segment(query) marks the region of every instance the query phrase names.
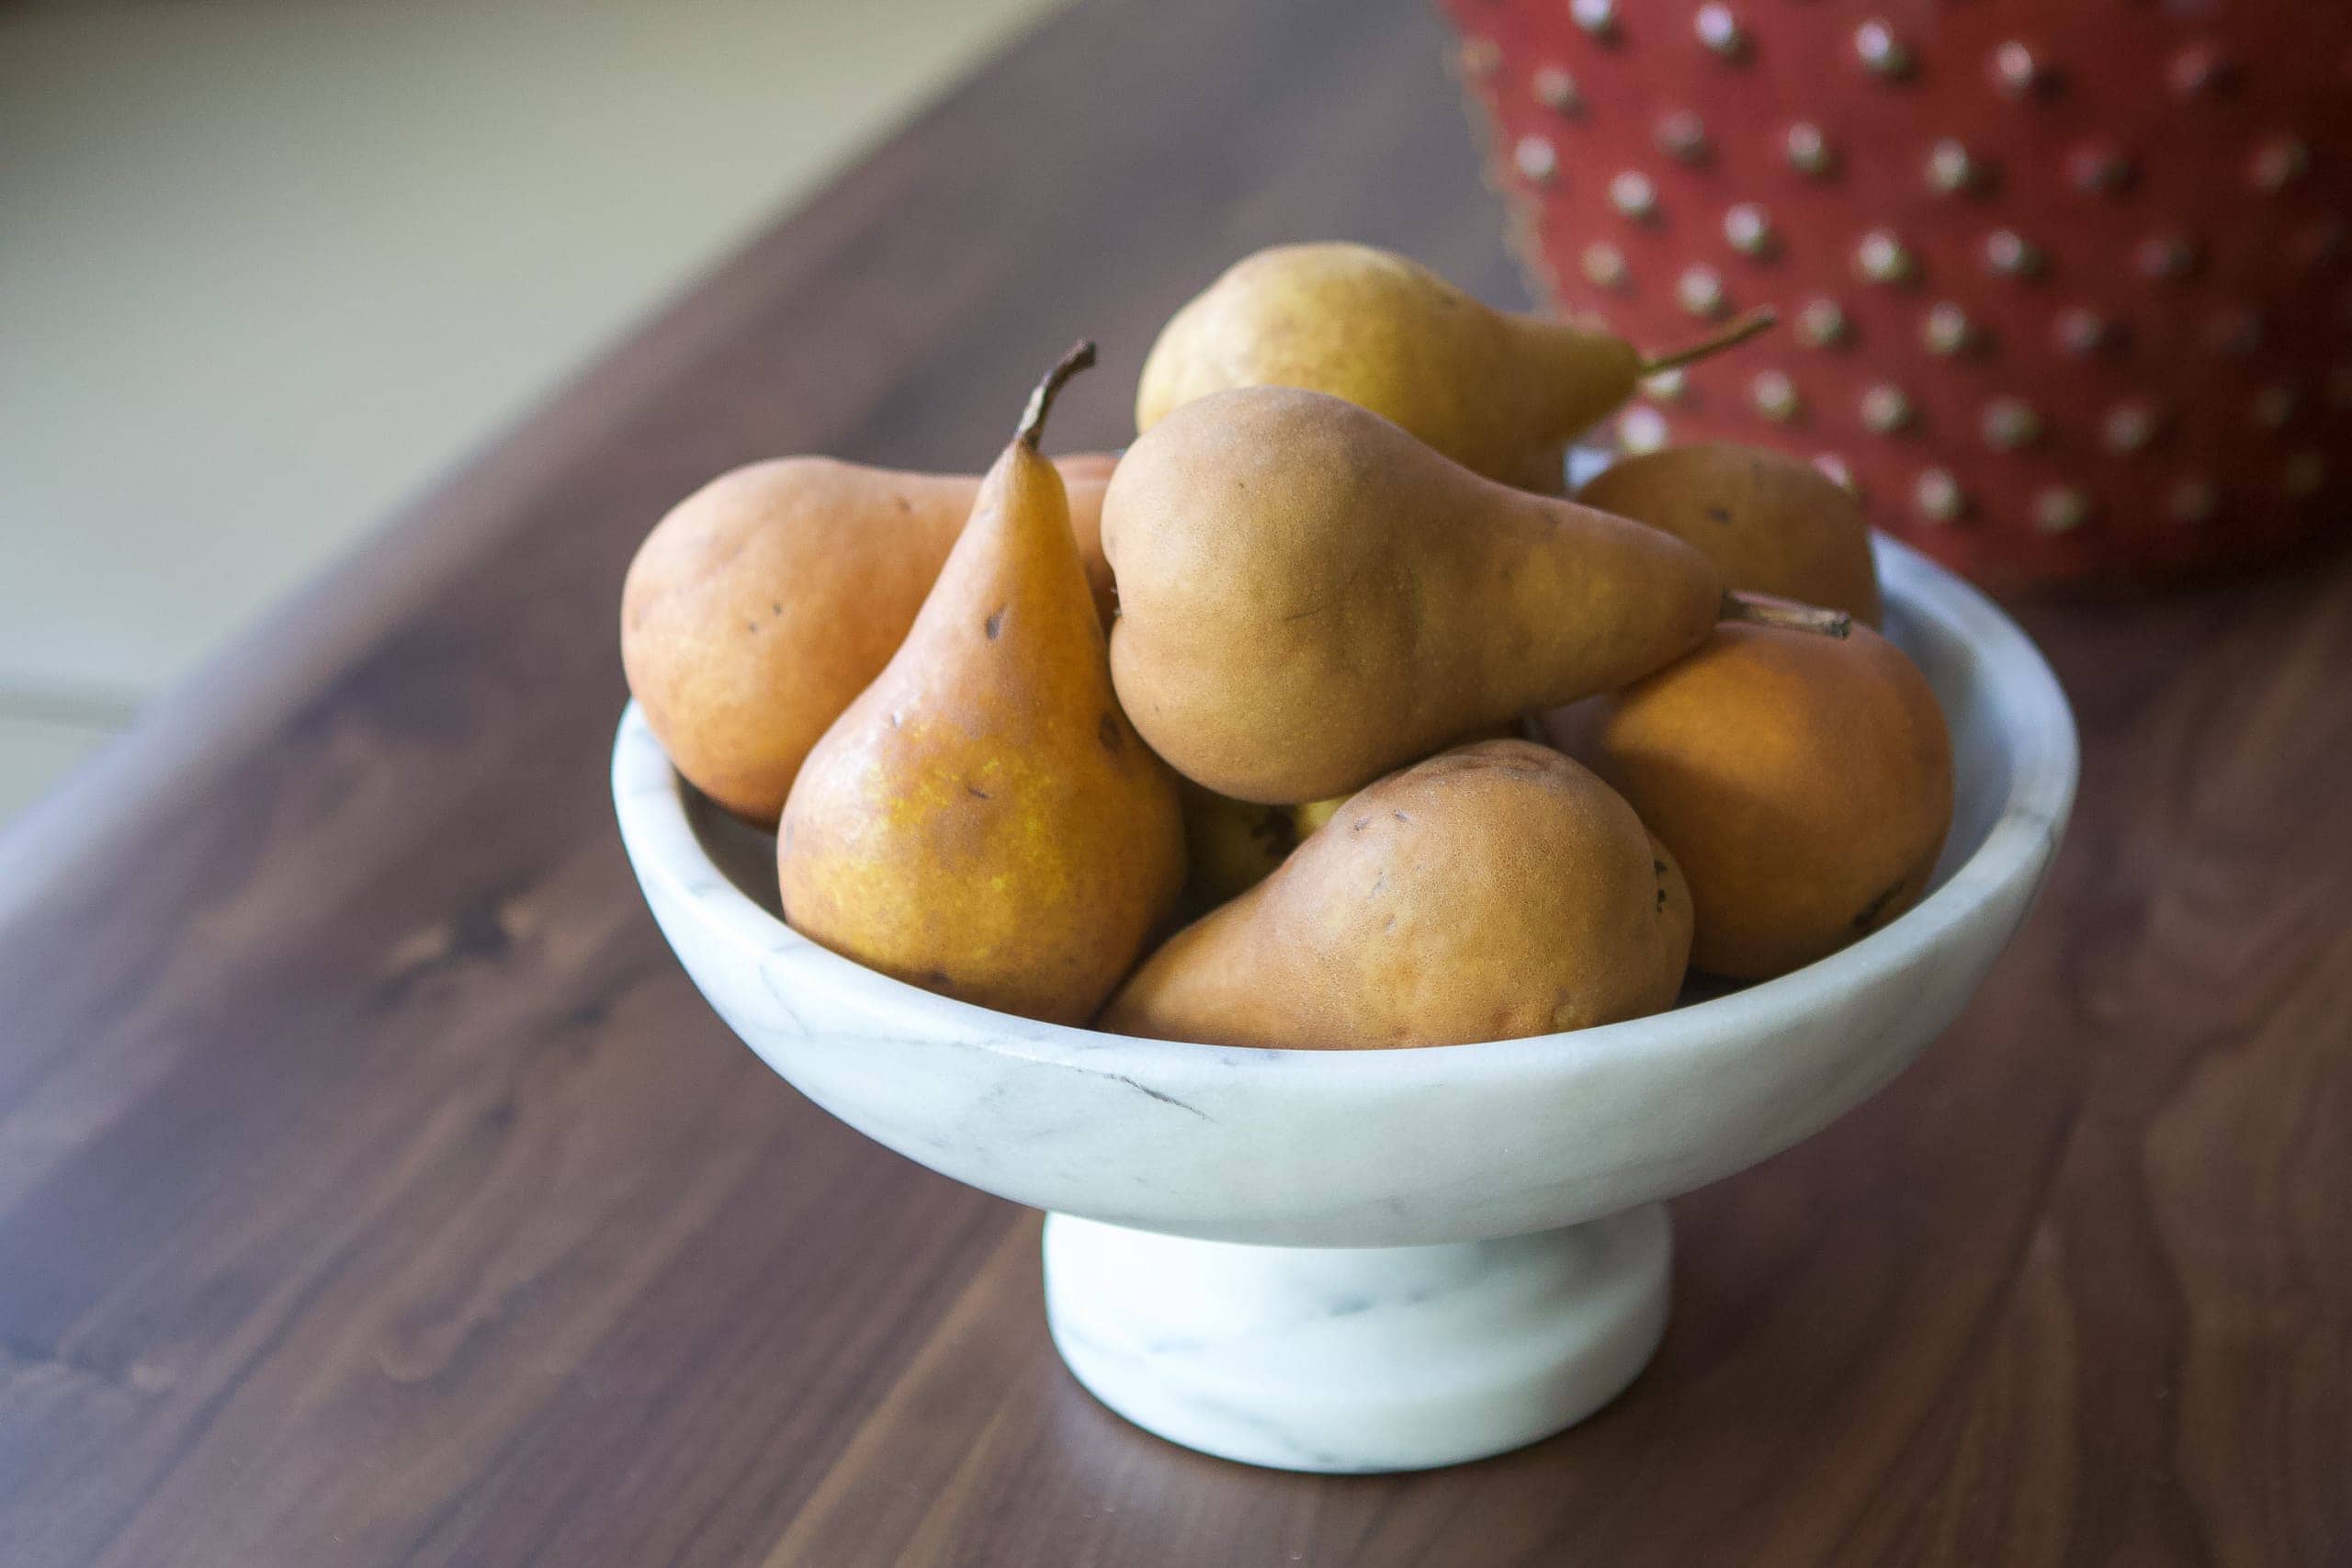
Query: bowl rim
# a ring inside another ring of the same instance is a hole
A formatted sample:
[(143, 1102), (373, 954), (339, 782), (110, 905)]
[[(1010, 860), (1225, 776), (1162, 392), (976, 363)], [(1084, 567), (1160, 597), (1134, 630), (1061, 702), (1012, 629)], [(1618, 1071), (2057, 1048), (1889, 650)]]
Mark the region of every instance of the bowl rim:
[(658, 884), (710, 934), (757, 965), (789, 954), (797, 982), (820, 981), (875, 1023), (920, 1013), (922, 1033), (1039, 1066), (1068, 1066), (1097, 1076), (1110, 1069), (1159, 1085), (1231, 1080), (1236, 1066), (1283, 1076), (1309, 1070), (1333, 1081), (1369, 1075), (1386, 1087), (1603, 1068), (1616, 1059), (1700, 1051), (1793, 1026), (1832, 997), (1850, 994), (1903, 975), (2022, 880), (2039, 883), (2071, 809), (2079, 773), (2079, 745), (2070, 705), (2048, 663), (2026, 634), (1984, 594), (1919, 552), (1881, 534), (1873, 538), (1887, 604), (1901, 617), (1936, 623), (1973, 651), (2012, 755), (2008, 788), (1981, 844), (1927, 897), (1868, 937), (1787, 975), (1642, 1018), (1573, 1031), (1468, 1043), (1356, 1050), (1230, 1046), (1137, 1037), (1036, 1021), (921, 989), (820, 947), (760, 907), (710, 858), (693, 825), (687, 784), (670, 763), (637, 702), (626, 705), (615, 739), (611, 780), (622, 840), (641, 883)]

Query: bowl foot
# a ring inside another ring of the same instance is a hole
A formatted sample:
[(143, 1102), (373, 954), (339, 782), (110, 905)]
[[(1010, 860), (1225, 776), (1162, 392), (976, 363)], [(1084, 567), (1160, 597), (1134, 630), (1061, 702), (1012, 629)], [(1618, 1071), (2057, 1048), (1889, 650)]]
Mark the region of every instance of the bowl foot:
[(1432, 1468), (1499, 1453), (1555, 1433), (1598, 1410), (1634, 1380), (1662, 1336), (1668, 1297), (1669, 1223), (1663, 1204), (1651, 1204), (1582, 1225), (1496, 1241), (1387, 1248), (1283, 1248), (1180, 1238), (1052, 1213), (1045, 1225), (1046, 1302), (1054, 1342), (1077, 1379), (1114, 1411), (1159, 1436), (1212, 1455), (1296, 1472), (1374, 1472)]

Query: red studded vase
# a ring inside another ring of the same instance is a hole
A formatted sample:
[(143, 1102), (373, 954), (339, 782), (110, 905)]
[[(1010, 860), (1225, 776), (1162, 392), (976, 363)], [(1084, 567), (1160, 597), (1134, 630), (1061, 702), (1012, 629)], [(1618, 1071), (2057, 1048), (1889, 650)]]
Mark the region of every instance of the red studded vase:
[(1552, 308), (1600, 316), (1647, 350), (1672, 349), (1748, 306), (1776, 305), (1782, 327), (1725, 357), (1653, 380), (1617, 423), (1624, 446), (1727, 437), (1798, 449), (1857, 486), (1877, 524), (1995, 587), (2156, 578), (2270, 555), (2343, 518), (2352, 501), (2352, 0), (1442, 0), (1460, 33), (1459, 69), (1512, 209), (1515, 247)]

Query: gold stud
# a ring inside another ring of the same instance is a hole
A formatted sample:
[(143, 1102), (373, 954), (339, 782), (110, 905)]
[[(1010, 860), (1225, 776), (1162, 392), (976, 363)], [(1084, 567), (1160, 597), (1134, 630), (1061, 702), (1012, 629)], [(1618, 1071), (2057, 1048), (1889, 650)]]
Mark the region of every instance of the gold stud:
[(1573, 115), (1582, 112), (1583, 99), (1578, 84), (1567, 71), (1552, 65), (1537, 71), (1532, 78), (1532, 90), (1537, 102), (1548, 109), (1563, 115)]
[(1986, 403), (1981, 417), (1982, 432), (1985, 442), (1997, 450), (2012, 451), (2034, 443), (2043, 433), (2042, 420), (2031, 405), (2018, 397), (2002, 397)]
[(1750, 399), (1758, 412), (1773, 423), (1788, 423), (1795, 418), (1801, 410), (1801, 400), (1792, 381), (1788, 376), (1779, 370), (1763, 370), (1755, 376), (1750, 384)]
[(2274, 430), (2281, 429), (2291, 421), (2296, 413), (2299, 400), (2294, 389), (2282, 383), (2265, 387), (2256, 397), (2250, 410), (2253, 422), (2261, 428)]
[(2158, 280), (2171, 280), (2184, 277), (2195, 269), (2199, 258), (2195, 243), (2183, 234), (2173, 233), (2153, 236), (2142, 241), (2135, 249), (2136, 264), (2143, 276)]
[(2213, 517), (2219, 509), (2219, 495), (2215, 486), (2202, 478), (2191, 477), (2177, 482), (2168, 494), (2166, 504), (2167, 513), (2176, 523), (2191, 525), (2204, 523)]
[(2022, 97), (2051, 85), (2051, 73), (2031, 47), (2020, 40), (2012, 39), (2000, 44), (1991, 57), (1991, 72), (1996, 84), (2006, 93), (2014, 97)]
[(2062, 348), (2069, 354), (2086, 357), (2112, 344), (2116, 336), (2115, 327), (2107, 318), (2086, 308), (2075, 305), (2060, 311), (2054, 321), (2055, 336)]
[(1784, 151), (1788, 163), (1798, 172), (1813, 178), (1825, 178), (1834, 173), (1837, 162), (1836, 153), (1823, 130), (1812, 121), (1799, 121), (1790, 126), (1784, 136)]
[(1954, 301), (1946, 300), (1934, 305), (1922, 319), (1921, 334), (1923, 344), (1931, 352), (1943, 356), (1959, 355), (1979, 346), (1981, 335), (1962, 307)]
[(2296, 452), (2289, 460), (2282, 473), (2284, 488), (2292, 498), (2305, 499), (2316, 493), (2324, 487), (2326, 478), (2326, 465), (2323, 454), (2312, 450)]
[(2004, 228), (1996, 231), (1986, 237), (1984, 252), (1986, 266), (1997, 275), (2015, 277), (2030, 277), (2041, 274), (2046, 261), (2040, 247), (2013, 230)]
[(1558, 164), (1556, 153), (1551, 141), (1541, 136), (1531, 134), (1521, 138), (1515, 147), (1514, 161), (1521, 174), (1529, 180), (1538, 184), (1550, 184), (1556, 174)]
[(1891, 80), (1908, 76), (1913, 65), (1910, 51), (1887, 21), (1882, 18), (1872, 18), (1860, 23), (1853, 36), (1853, 46), (1857, 56), (1865, 68), (1873, 74)]
[(1613, 291), (1623, 288), (1629, 278), (1629, 269), (1623, 254), (1615, 245), (1603, 242), (1594, 242), (1587, 246), (1582, 254), (1580, 265), (1583, 276), (1595, 287)]
[(1723, 220), (1725, 242), (1738, 254), (1752, 258), (1767, 257), (1776, 249), (1777, 238), (1769, 215), (1759, 204), (1740, 202), (1727, 209)]
[(1660, 412), (1645, 405), (1635, 405), (1625, 412), (1618, 421), (1618, 435), (1620, 447), (1631, 456), (1660, 450), (1670, 441), (1670, 431), (1667, 421)]
[(1681, 163), (1694, 164), (1705, 162), (1710, 151), (1703, 122), (1696, 113), (1684, 109), (1669, 113), (1659, 120), (1654, 131), (1653, 140), (1659, 151)]
[(1812, 299), (1801, 309), (1794, 324), (1794, 331), (1800, 342), (1807, 347), (1825, 348), (1837, 346), (1849, 341), (1850, 327), (1843, 309), (1836, 300), (1825, 296)]
[(1983, 188), (1987, 180), (1987, 169), (1970, 152), (1966, 146), (1955, 138), (1943, 138), (1931, 146), (1926, 164), (1926, 177), (1930, 188), (1946, 195), (1962, 194)]
[(2070, 533), (2081, 527), (2089, 516), (2089, 503), (2083, 492), (2071, 487), (2052, 487), (2039, 491), (2032, 505), (2035, 526), (2046, 535)]
[(1860, 399), (1859, 408), (1860, 417), (1866, 428), (1878, 434), (1892, 434), (1908, 428), (1914, 423), (1915, 412), (1911, 400), (1901, 389), (1892, 384), (1882, 383), (1867, 388)]
[(1694, 32), (1703, 46), (1720, 57), (1732, 61), (1744, 60), (1748, 49), (1747, 34), (1727, 5), (1710, 3), (1700, 6), (1694, 17)]
[(1891, 230), (1878, 229), (1867, 232), (1858, 243), (1854, 254), (1854, 265), (1858, 275), (1867, 281), (1883, 284), (1894, 284), (1909, 281), (1917, 273), (1916, 258)]
[(1676, 300), (1687, 313), (1705, 319), (1719, 318), (1728, 309), (1728, 297), (1721, 277), (1713, 268), (1702, 264), (1693, 264), (1685, 269), (1677, 281)]
[(1604, 40), (1611, 40), (1616, 37), (1618, 25), (1617, 9), (1613, 0), (1570, 0), (1569, 10), (1574, 24), (1592, 37)]
[(2144, 449), (2154, 437), (2158, 427), (2158, 418), (2154, 409), (2143, 402), (2131, 401), (2118, 404), (2109, 410), (2102, 421), (2102, 436), (2107, 446), (2119, 453), (2133, 453)]
[(1625, 170), (1613, 177), (1609, 187), (1610, 199), (1617, 210), (1627, 219), (1636, 221), (1647, 221), (1656, 216), (1658, 205), (1656, 188), (1649, 177), (1636, 170)]
[(1948, 524), (1960, 518), (1967, 509), (1967, 499), (1957, 480), (1949, 471), (1941, 468), (1931, 468), (1922, 472), (1915, 482), (1913, 498), (1916, 508), (1925, 521), (1934, 524)]

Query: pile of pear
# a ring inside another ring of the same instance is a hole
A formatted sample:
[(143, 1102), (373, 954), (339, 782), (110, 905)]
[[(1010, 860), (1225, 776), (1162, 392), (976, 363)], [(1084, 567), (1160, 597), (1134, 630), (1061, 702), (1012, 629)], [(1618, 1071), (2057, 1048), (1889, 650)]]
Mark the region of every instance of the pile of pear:
[(1882, 607), (1866, 520), (1853, 496), (1805, 461), (1728, 444), (1668, 448), (1617, 462), (1567, 497), (1560, 454), (1659, 367), (1730, 347), (1766, 321), (1659, 359), (1589, 325), (1492, 310), (1408, 260), (1354, 244), (1278, 246), (1241, 261), (1167, 322), (1142, 372), (1134, 443), (1120, 456), (1044, 457), (1046, 414), (1093, 351), (1082, 343), (1046, 375), (984, 477), (913, 474), (800, 457), (736, 469), (681, 502), (646, 538), (623, 589), (622, 654), (632, 694), (683, 777), (723, 808), (775, 831), (782, 911), (796, 931), (852, 961), (947, 997), (1038, 1020), (1175, 1041), (1285, 1049), (1443, 1046), (1591, 1027), (1672, 1008), (1694, 971), (1744, 983), (1810, 964), (1893, 920), (1925, 893), (1952, 818), (1952, 759), (1945, 720), (1921, 671), (1877, 630)]

